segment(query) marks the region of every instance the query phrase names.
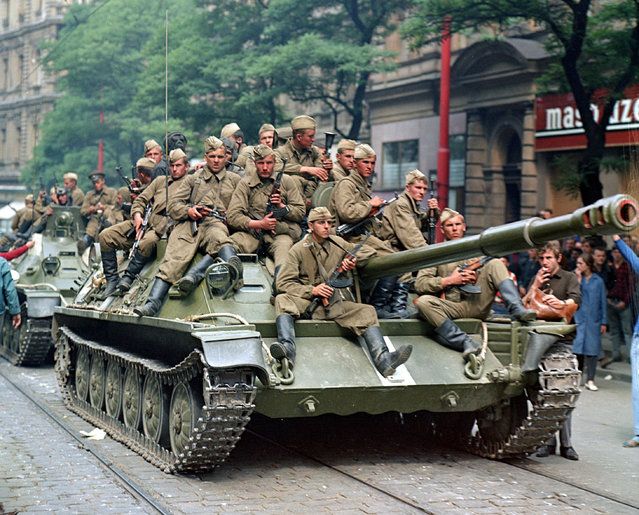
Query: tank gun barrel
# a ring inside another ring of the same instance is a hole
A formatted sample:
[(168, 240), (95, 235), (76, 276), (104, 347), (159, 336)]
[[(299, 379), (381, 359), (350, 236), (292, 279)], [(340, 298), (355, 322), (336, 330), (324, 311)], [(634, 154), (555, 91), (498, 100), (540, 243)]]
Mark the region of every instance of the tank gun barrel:
[(371, 258), (360, 271), (360, 275), (367, 280), (408, 272), (483, 255), (498, 257), (540, 246), (549, 241), (576, 235), (607, 235), (626, 232), (636, 229), (639, 224), (639, 207), (636, 200), (628, 195), (620, 194), (615, 196), (604, 198), (591, 205), (582, 207), (569, 214), (548, 219), (544, 219), (536, 217), (489, 228), (479, 234), (383, 256)]

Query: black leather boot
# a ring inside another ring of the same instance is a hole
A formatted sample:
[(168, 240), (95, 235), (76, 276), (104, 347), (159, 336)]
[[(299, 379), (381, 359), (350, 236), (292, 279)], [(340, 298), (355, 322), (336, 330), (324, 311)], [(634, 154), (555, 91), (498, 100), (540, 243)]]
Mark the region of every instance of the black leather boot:
[(534, 321), (536, 319), (536, 315), (535, 311), (526, 309), (523, 305), (518, 289), (511, 279), (506, 279), (498, 285), (498, 289), (506, 307), (514, 319), (524, 322)]
[(232, 265), (238, 270), (239, 276), (241, 278), (243, 274), (243, 267), (242, 262), (237, 253), (234, 247), (230, 245), (224, 245), (218, 250), (218, 255), (223, 261), (227, 262)]
[(390, 300), (397, 278), (393, 276), (389, 276), (387, 277), (383, 277), (379, 279), (370, 296), (370, 304), (372, 304), (376, 311), (378, 319), (386, 319), (391, 318), (390, 311), (386, 308)]
[(154, 316), (159, 312), (165, 297), (171, 286), (171, 284), (161, 279), (156, 277), (152, 286), (151, 291), (144, 305), (133, 309), (134, 313), (139, 316)]
[(271, 344), (270, 349), (271, 354), (275, 359), (280, 360), (286, 357), (291, 365), (293, 365), (296, 357), (295, 338), (294, 320), (292, 316), (288, 314), (282, 314), (277, 316), (276, 321), (276, 325), (278, 337), (278, 341)]
[(77, 247), (79, 255), (82, 255), (86, 250), (88, 248), (93, 244), (95, 240), (90, 236), (85, 234), (77, 243)]
[(408, 305), (408, 299), (410, 284), (406, 282), (404, 283), (397, 281), (391, 296), (389, 318), (396, 319), (405, 319), (410, 318), (416, 314), (416, 309)]
[(478, 355), (481, 351), (482, 345), (471, 338), (468, 334), (464, 332), (454, 323), (448, 319), (435, 329), (435, 340), (442, 345), (457, 351), (461, 352), (465, 361), (470, 360), (469, 355), (472, 354)]
[(393, 375), (398, 367), (406, 362), (409, 358), (412, 352), (412, 345), (400, 346), (398, 350), (391, 353), (385, 344), (381, 330), (379, 326), (371, 326), (365, 332), (363, 336), (376, 368), (382, 376), (387, 377)]
[(198, 262), (189, 269), (189, 270), (177, 283), (177, 287), (184, 296), (189, 295), (199, 284), (203, 279), (207, 269), (215, 262), (214, 258), (207, 254)]
[(116, 290), (118, 295), (123, 295), (130, 290), (132, 283), (142, 270), (147, 261), (148, 258), (144, 257), (139, 251), (136, 251), (130, 260), (128, 266), (118, 284)]
[(101, 296), (101, 300), (104, 300), (113, 295), (118, 284), (119, 277), (118, 272), (116, 250), (109, 250), (101, 253), (103, 272), (106, 279), (106, 286), (104, 291)]

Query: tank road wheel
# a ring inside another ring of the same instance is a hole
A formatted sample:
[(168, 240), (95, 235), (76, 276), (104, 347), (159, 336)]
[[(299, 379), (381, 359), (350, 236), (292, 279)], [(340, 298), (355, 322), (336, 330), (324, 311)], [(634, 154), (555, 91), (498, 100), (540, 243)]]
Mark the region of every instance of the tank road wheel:
[(144, 433), (151, 440), (162, 445), (168, 444), (168, 428), (169, 398), (162, 385), (159, 379), (156, 375), (148, 374), (144, 382), (143, 393), (142, 416), (142, 421)]
[(142, 413), (142, 379), (135, 367), (128, 367), (124, 375), (123, 392), (123, 420), (126, 427), (129, 427), (137, 430), (140, 425)]
[(187, 446), (194, 429), (196, 423), (200, 416), (203, 399), (200, 389), (191, 387), (189, 383), (181, 382), (174, 387), (171, 398), (169, 417), (169, 432), (171, 449), (174, 454), (178, 456), (183, 453)]
[(123, 378), (121, 366), (114, 361), (109, 360), (107, 366), (106, 373), (105, 396), (105, 404), (106, 412), (112, 419), (119, 420), (122, 406)]
[(91, 406), (99, 410), (102, 410), (104, 404), (105, 384), (105, 360), (101, 357), (97, 355), (93, 355), (91, 361), (89, 380), (89, 398)]
[(500, 443), (506, 441), (516, 430), (522, 423), (528, 414), (528, 407), (526, 394), (512, 398), (505, 404), (489, 407), (478, 413), (477, 420), (479, 431), (484, 441), (488, 443)]
[(78, 399), (85, 401), (89, 392), (90, 378), (90, 355), (86, 349), (83, 348), (79, 350), (76, 358), (75, 377), (75, 388)]

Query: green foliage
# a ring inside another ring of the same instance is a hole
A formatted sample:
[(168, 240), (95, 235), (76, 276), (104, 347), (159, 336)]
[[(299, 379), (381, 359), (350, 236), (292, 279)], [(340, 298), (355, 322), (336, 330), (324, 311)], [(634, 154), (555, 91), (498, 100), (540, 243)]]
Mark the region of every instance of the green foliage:
[(577, 164), (577, 158), (574, 156), (559, 155), (554, 158), (552, 162), (552, 169), (554, 173), (551, 183), (554, 189), (562, 192), (573, 198), (577, 198), (580, 191), (580, 177)]

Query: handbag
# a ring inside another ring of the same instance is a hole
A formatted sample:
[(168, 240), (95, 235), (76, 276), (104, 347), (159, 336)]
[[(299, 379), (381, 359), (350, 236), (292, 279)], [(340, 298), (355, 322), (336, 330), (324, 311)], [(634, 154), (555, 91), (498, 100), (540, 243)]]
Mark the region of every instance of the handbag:
[(573, 317), (578, 308), (577, 303), (570, 303), (566, 304), (560, 308), (555, 308), (543, 302), (543, 297), (544, 293), (539, 289), (533, 287), (529, 292), (524, 299), (524, 306), (528, 309), (535, 311), (538, 319), (550, 321), (558, 321), (565, 320), (566, 323), (571, 323)]

